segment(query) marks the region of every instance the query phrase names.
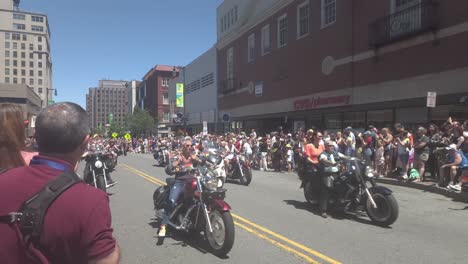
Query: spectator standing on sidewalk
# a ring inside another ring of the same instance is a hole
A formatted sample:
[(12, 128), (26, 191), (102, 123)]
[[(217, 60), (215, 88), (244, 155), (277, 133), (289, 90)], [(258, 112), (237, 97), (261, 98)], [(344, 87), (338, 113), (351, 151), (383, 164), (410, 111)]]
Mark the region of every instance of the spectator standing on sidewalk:
[[(26, 246), (22, 244), (20, 236), (12, 223), (6, 224), (0, 223), (0, 258), (2, 262), (11, 264), (22, 263), (32, 263), (28, 256), (28, 252), (35, 248), (34, 255), (48, 260), (41, 263), (104, 263), (108, 264), (119, 263), (119, 248), (113, 234), (113, 230), (111, 226), (111, 213), (107, 194), (80, 181), (68, 189), (59, 196), (47, 210), (45, 216), (39, 239)], [(49, 106), (41, 111), (36, 122), (36, 136), (39, 152), (32, 160), (30, 166), (22, 166), (9, 170), (0, 176), (0, 200), (3, 204), (0, 208), (0, 215), (5, 215), (18, 210), (24, 202), (28, 200), (48, 183), (65, 173), (74, 173), (80, 159), (88, 144), (90, 129), (88, 123), (86, 111), (76, 104), (70, 103), (60, 103)]]
[(404, 179), (408, 179), (407, 171), (408, 173), (410, 146), (411, 148), (410, 141), (408, 135), (409, 134), (407, 131), (403, 131), (401, 132), (400, 132), (398, 137), (395, 138), (395, 144), (397, 156), (396, 168), (399, 170), (399, 176)]
[(346, 150), (346, 142), (344, 137), (343, 136), (342, 132), (337, 132), (336, 135), (336, 139), (337, 147), (338, 145), (337, 151), (343, 154), (345, 154)]
[(429, 158), (427, 163), (428, 167), (430, 173), (432, 178), (437, 179), (439, 178), (439, 169), (442, 164), (440, 164), (439, 159), (437, 154), (438, 150), (440, 152), (439, 148), (444, 146), (442, 142), (442, 137), (438, 126), (434, 124), (430, 124), (428, 129), (429, 145)]
[[(445, 182), (447, 174), (447, 168), (449, 171), (450, 181), (447, 187), (459, 191), (461, 190), (461, 186), (457, 183), (456, 185), (457, 177), (461, 175), (462, 171), (468, 169), (468, 158), (462, 153), (458, 150), (456, 144), (451, 144), (447, 149), (449, 152), (447, 156), (447, 163), (441, 166), (440, 171), (441, 179)], [(439, 184), (443, 184), (443, 182), (439, 182)]]
[(351, 157), (355, 157), (356, 155), (356, 139), (354, 134), (352, 131), (352, 127), (347, 127), (344, 132), (346, 145), (346, 151), (345, 155)]
[(389, 175), (388, 174), (391, 170), (392, 159), (393, 153), (393, 143), (392, 145), (393, 140), (393, 136), (388, 128), (383, 128), (380, 132), (379, 136), (378, 136), (382, 141), (384, 149), (384, 157), (385, 161), (384, 165), (383, 174), (385, 176)]
[(27, 166), (32, 158), (37, 153), (25, 152), (25, 124), (23, 120), (23, 113), (20, 106), (14, 104), (2, 103), (0, 106), (0, 169), (8, 169), (23, 166)]
[(417, 131), (417, 134), (415, 138), (414, 151), (414, 168), (418, 170), (420, 176), (419, 180), (424, 182), (424, 176), (425, 172), (426, 164), (429, 158), (429, 145), (430, 139), (426, 136), (427, 130), (423, 127), (419, 127)]

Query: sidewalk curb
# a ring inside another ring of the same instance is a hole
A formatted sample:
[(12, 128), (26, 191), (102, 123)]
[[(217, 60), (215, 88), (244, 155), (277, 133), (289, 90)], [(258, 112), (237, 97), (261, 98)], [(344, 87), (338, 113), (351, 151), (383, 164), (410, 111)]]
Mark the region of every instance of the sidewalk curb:
[(451, 198), (457, 201), (468, 203), (468, 193), (462, 193), (456, 192), (443, 188), (437, 187), (434, 182), (434, 185), (424, 185), (411, 182), (400, 181), (395, 179), (385, 178), (378, 178), (375, 182), (386, 184), (398, 186), (408, 187), (410, 188), (422, 190), (428, 192), (434, 193), (446, 196)]

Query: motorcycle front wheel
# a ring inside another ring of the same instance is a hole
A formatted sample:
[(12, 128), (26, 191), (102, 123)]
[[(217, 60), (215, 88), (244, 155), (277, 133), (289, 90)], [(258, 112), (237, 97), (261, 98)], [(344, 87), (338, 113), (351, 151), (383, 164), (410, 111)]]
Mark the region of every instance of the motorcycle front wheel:
[(245, 169), (244, 171), (244, 175), (242, 176), (240, 176), (240, 180), (243, 185), (247, 186), (251, 183), (252, 179), (252, 173), (251, 169)]
[(399, 213), (399, 208), (397, 202), (395, 198), (392, 194), (387, 195), (377, 192), (372, 194), (372, 196), (378, 208), (373, 208), (372, 203), (371, 205), (370, 199), (367, 199), (366, 204), (366, 210), (369, 217), (372, 221), (374, 223), (377, 225), (386, 227), (391, 225), (397, 220)]
[(220, 256), (225, 256), (229, 253), (232, 248), (234, 241), (235, 234), (234, 223), (231, 215), (229, 211), (221, 212), (215, 210), (209, 213), (209, 217), (211, 224), (213, 232), (210, 233), (208, 223), (206, 223), (205, 231), (205, 235), (209, 245), (212, 250), (213, 254)]
[(102, 191), (106, 192), (106, 187), (104, 175), (101, 174), (96, 176), (96, 187), (99, 189), (104, 190)]

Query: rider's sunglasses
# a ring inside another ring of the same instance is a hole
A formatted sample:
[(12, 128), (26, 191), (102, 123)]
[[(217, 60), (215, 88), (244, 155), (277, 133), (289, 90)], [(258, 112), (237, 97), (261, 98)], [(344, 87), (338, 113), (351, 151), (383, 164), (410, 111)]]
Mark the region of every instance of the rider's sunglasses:
[(192, 147), (192, 145), (186, 144), (188, 145), (183, 145), (186, 147)]

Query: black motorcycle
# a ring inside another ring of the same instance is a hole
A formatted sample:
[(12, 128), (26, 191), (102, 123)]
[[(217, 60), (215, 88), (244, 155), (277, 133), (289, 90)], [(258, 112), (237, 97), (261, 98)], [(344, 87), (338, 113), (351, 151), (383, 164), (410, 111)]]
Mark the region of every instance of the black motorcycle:
[[(354, 158), (343, 158), (340, 164), (340, 171), (332, 175), (332, 186), (329, 190), (328, 208), (349, 212), (357, 212), (360, 208), (364, 207), (369, 217), (375, 225), (384, 226), (390, 226), (397, 220), (399, 213), (399, 209), (398, 204), (390, 189), (382, 186), (378, 186), (374, 178), (374, 171), (361, 160)], [(318, 187), (321, 183), (317, 174), (320, 171), (310, 172), (302, 178), (305, 198), (309, 204), (317, 205), (319, 198), (319, 189), (325, 186)]]
[(159, 149), (153, 152), (153, 158), (158, 161), (158, 165), (161, 167), (163, 167), (167, 165), (169, 161), (169, 152), (168, 148), (164, 147), (160, 147)]
[(251, 183), (252, 179), (252, 170), (250, 164), (250, 162), (244, 155), (240, 154), (229, 154), (228, 157), (231, 155), (233, 156), (230, 159), (230, 167), (227, 171), (226, 174), (226, 178), (229, 179), (234, 179), (239, 180), (241, 184), (247, 186)]
[(107, 162), (106, 156), (100, 152), (95, 152), (97, 153), (88, 154), (83, 158), (86, 162), (84, 173), (84, 181), (88, 184), (95, 187), (100, 189), (106, 192), (107, 187), (110, 187), (107, 180), (108, 176), (109, 170), (106, 164)]

